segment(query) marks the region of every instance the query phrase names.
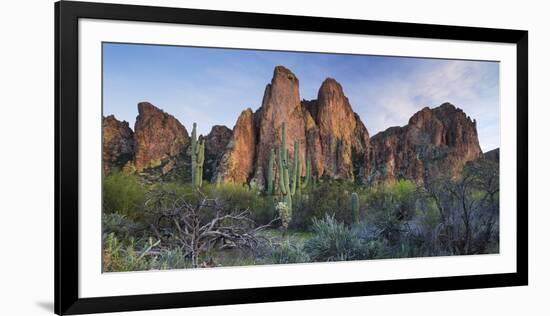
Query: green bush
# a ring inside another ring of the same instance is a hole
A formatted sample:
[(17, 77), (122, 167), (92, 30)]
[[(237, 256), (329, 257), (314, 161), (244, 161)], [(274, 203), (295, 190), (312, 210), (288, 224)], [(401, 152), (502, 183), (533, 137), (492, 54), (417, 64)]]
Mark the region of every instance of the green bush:
[[(113, 272), (136, 271), (152, 269), (154, 264), (154, 257), (150, 257), (145, 255), (147, 251), (148, 247), (145, 243), (138, 241), (132, 237), (128, 239), (126, 245), (114, 235), (114, 232), (104, 237), (103, 246), (103, 253), (102, 260), (104, 272)], [(138, 250), (138, 244), (142, 246), (142, 251)]]
[(412, 181), (408, 180), (399, 180), (394, 183), (389, 185), (389, 191), (392, 197), (395, 204), (394, 206), (396, 210), (396, 216), (401, 219), (409, 219), (413, 217), (415, 213), (415, 209), (417, 198), (417, 187)]
[(138, 224), (129, 219), (124, 215), (116, 213), (108, 213), (102, 215), (102, 231), (104, 236), (114, 233), (117, 237), (121, 239), (125, 239), (132, 235), (134, 235), (136, 231), (144, 229), (144, 224)]
[(142, 219), (143, 215), (143, 204), (145, 200), (145, 190), (140, 183), (138, 177), (133, 174), (129, 174), (119, 171), (113, 171), (105, 176), (103, 183), (103, 205), (104, 213), (118, 213), (134, 220)]
[(184, 255), (180, 248), (177, 248), (173, 250), (166, 250), (162, 251), (160, 255), (155, 259), (154, 267), (159, 270), (178, 269), (192, 268), (191, 261), (187, 258)]
[(138, 239), (131, 237), (124, 239), (118, 238), (115, 233), (105, 234), (103, 240), (103, 253), (102, 260), (104, 272), (121, 272), (132, 271), (155, 270), (178, 269), (191, 268), (191, 262), (179, 248), (175, 249), (163, 249), (152, 251), (153, 248), (160, 244), (160, 241), (154, 242), (153, 239), (145, 238)]
[(360, 259), (365, 258), (365, 249), (357, 234), (351, 229), (342, 223), (337, 221), (334, 216), (326, 215), (322, 220), (314, 219), (312, 228), (313, 230), (313, 237), (305, 242), (304, 249), (309, 255), (312, 261), (336, 261)]
[[(293, 221), (291, 227), (299, 229), (310, 229), (314, 218), (322, 218), (327, 214), (332, 214), (337, 221), (350, 225), (353, 223), (351, 196), (352, 192), (356, 192), (360, 201), (369, 201), (365, 194), (367, 192), (364, 186), (358, 185), (348, 181), (323, 179), (322, 181), (318, 181), (317, 185), (313, 188), (307, 190), (307, 192), (293, 198)], [(361, 203), (359, 211), (359, 216), (363, 213), (365, 203)]]
[(297, 263), (304, 263), (310, 261), (308, 254), (303, 250), (303, 246), (300, 244), (292, 244), (289, 240), (285, 240), (279, 245), (272, 247), (271, 254), (272, 262), (276, 264)]
[(416, 216), (424, 226), (434, 229), (440, 223), (441, 217), (438, 209), (434, 200), (432, 199), (427, 199), (424, 204), (424, 208), (420, 210), (420, 209), (416, 211)]

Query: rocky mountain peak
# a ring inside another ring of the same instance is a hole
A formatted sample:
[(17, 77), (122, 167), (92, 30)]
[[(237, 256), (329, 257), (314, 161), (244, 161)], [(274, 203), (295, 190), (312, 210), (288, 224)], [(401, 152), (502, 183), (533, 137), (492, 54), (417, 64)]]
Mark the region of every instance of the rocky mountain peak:
[[(135, 125), (135, 159), (134, 159), (136, 170), (140, 172), (145, 169), (164, 165), (177, 156), (183, 153), (190, 141), (188, 133), (186, 129), (176, 118), (171, 115), (166, 113), (148, 102), (142, 102), (138, 104), (138, 114)], [(171, 171), (167, 169), (164, 168), (165, 172)]]
[(128, 122), (117, 120), (113, 114), (103, 118), (102, 123), (103, 134), (102, 132), (102, 144), (103, 168), (106, 172), (113, 167), (122, 167), (129, 161), (133, 159), (134, 151), (134, 133), (130, 128)]
[(163, 113), (165, 112), (156, 107), (152, 104), (148, 102), (139, 102), (137, 106), (138, 108), (138, 114), (143, 116), (144, 117), (152, 116), (156, 114), (157, 113)]
[(436, 176), (442, 173), (448, 173), (453, 176), (457, 176), (466, 162), (480, 158), (482, 154), (479, 144), (476, 125), (462, 110), (449, 103), (445, 103), (440, 106), (432, 109), (426, 107), (414, 114), (410, 119), (408, 125), (401, 127), (394, 127), (376, 135), (371, 139), (375, 156), (375, 166), (370, 175), (372, 181), (390, 181), (400, 178), (407, 178), (422, 182), (428, 177)]
[(249, 178), (253, 171), (255, 165), (254, 160), (256, 144), (256, 128), (254, 120), (254, 113), (249, 107), (240, 114), (233, 129), (232, 137), (226, 147), (225, 152), (222, 157), (217, 175), (222, 182), (227, 183), (231, 183), (240, 184), (247, 183)]
[(298, 78), (296, 77), (292, 71), (281, 65), (279, 65), (274, 68), (273, 79), (274, 80), (278, 80), (282, 79), (287, 80), (298, 82)]
[(305, 161), (306, 149), (305, 119), (300, 100), (299, 91), (299, 80), (290, 70), (282, 66), (277, 66), (274, 70), (273, 77), (270, 84), (266, 87), (261, 107), (257, 112), (257, 132), (256, 161), (254, 173), (254, 184), (263, 189), (265, 180), (265, 174), (271, 149), (277, 147), (281, 142), (281, 127), (284, 122), (286, 126), (286, 146), (292, 157), (293, 153), (292, 149), (294, 141), (300, 142), (300, 155), (303, 161)]
[[(318, 170), (319, 174), (335, 178), (354, 179), (354, 159), (359, 164), (364, 164), (365, 155), (369, 147), (369, 136), (367, 130), (356, 113), (354, 113), (348, 99), (345, 95), (342, 87), (334, 78), (327, 78), (322, 84), (319, 90), (314, 110), (316, 123), (319, 129), (319, 135), (323, 160), (323, 165), (322, 170)], [(357, 160), (353, 156), (358, 155)]]

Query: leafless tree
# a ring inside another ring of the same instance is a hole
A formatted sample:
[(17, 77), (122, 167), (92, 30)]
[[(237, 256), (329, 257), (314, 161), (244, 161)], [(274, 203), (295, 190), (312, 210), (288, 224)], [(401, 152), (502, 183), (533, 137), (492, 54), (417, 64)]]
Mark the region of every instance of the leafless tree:
[(447, 250), (464, 254), (483, 253), (494, 234), (498, 216), (498, 204), (499, 180), (498, 165), (486, 160), (480, 160), (466, 164), (461, 176), (456, 179), (441, 177), (426, 183), (426, 192), (435, 202), (440, 213), (440, 239), (445, 245)]
[(216, 199), (207, 198), (200, 190), (196, 190), (191, 194), (180, 196), (174, 192), (161, 191), (156, 193), (148, 202), (156, 207), (156, 216), (151, 228), (158, 238), (166, 243), (179, 247), (185, 255), (191, 258), (192, 267), (199, 267), (199, 257), (219, 244), (221, 248), (231, 247), (255, 249), (259, 243), (258, 232), (272, 225), (278, 218), (274, 219), (267, 224), (257, 227), (251, 218), (249, 210), (235, 212), (226, 210), (222, 204)]

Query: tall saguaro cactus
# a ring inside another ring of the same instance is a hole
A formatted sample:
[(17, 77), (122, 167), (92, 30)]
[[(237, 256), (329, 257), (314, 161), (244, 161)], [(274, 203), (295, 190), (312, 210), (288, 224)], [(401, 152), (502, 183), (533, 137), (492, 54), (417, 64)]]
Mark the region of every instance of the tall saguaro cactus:
[(195, 174), (196, 187), (201, 187), (203, 182), (203, 171), (204, 161), (205, 155), (204, 157), (205, 145), (205, 141), (204, 139), (199, 142), (198, 149), (196, 153), (197, 157), (196, 160), (196, 176)]
[(285, 160), (285, 150), (282, 145), (279, 146), (278, 155), (279, 182), (280, 191), (283, 196), (283, 200), (286, 204), (289, 210), (293, 209), (292, 208), (292, 201), (290, 183), (290, 179), (288, 167), (287, 163)]
[[(281, 128), (281, 143), (278, 149), (278, 165), (279, 183), (280, 191), (283, 197), (283, 200), (287, 205), (290, 211), (292, 211), (292, 196), (296, 195), (297, 187), (300, 191), (300, 176), (301, 172), (300, 153), (299, 141), (294, 141), (294, 158), (292, 164), (289, 162), (288, 155), (288, 151), (286, 148), (286, 127), (284, 122)], [(269, 182), (269, 175), (268, 180)]]
[(311, 180), (311, 161), (309, 157), (306, 161), (306, 174), (305, 178), (302, 183), (301, 175), (302, 172), (301, 165), (298, 166), (298, 186), (297, 188), (299, 193), (301, 193), (301, 190), (306, 189), (309, 184), (310, 184)]
[(195, 187), (196, 181), (195, 177), (196, 173), (196, 164), (197, 160), (196, 159), (197, 157), (195, 153), (197, 148), (197, 131), (196, 133), (197, 124), (193, 123), (192, 135), (191, 140), (191, 152), (192, 170), (191, 174), (192, 182), (193, 187)]
[(299, 170), (301, 167), (300, 163), (299, 142), (295, 140), (294, 145), (294, 155), (292, 171), (290, 176), (292, 181), (291, 188), (291, 195), (295, 195), (298, 182), (299, 182), (301, 170)]
[(191, 170), (192, 182), (193, 187), (198, 188), (202, 186), (203, 178), (204, 155), (205, 143), (204, 139), (197, 141), (197, 131), (196, 133), (197, 124), (193, 123), (192, 135), (191, 140), (191, 154), (192, 166)]

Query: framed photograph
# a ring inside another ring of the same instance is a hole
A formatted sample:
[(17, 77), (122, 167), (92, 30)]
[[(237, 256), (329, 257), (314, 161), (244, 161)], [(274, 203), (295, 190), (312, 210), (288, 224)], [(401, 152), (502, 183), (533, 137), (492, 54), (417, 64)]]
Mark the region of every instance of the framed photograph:
[(527, 229), (527, 31), (173, 8), (63, 1), (55, 4), (56, 121), (55, 313), (75, 314), (451, 290), (526, 285), (528, 280)]

